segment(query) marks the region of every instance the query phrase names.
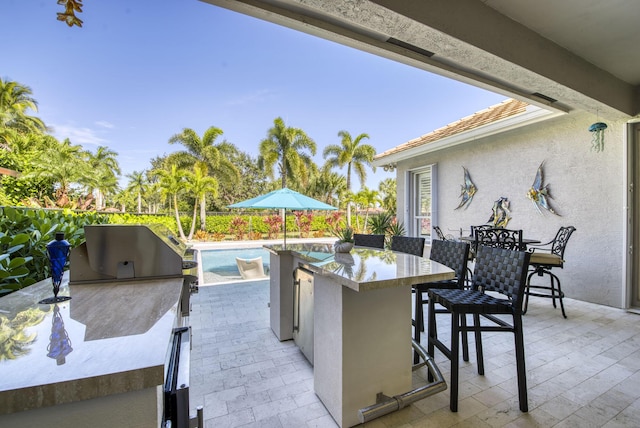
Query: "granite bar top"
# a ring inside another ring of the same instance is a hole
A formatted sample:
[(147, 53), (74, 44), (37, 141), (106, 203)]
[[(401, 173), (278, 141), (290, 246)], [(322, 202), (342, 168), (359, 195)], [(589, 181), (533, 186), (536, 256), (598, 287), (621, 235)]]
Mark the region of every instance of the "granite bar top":
[(294, 255), (303, 261), (303, 266), (316, 274), (328, 276), (342, 285), (356, 291), (363, 291), (409, 285), (454, 278), (454, 270), (429, 259), (395, 251), (361, 247), (354, 247), (350, 253), (333, 253), (333, 244), (300, 243), (298, 244), (289, 244), (285, 247), (281, 244), (264, 246), (274, 254), (289, 254)]
[(53, 296), (50, 278), (0, 298), (0, 336), (5, 342), (0, 352), (0, 414), (5, 414), (148, 388), (164, 384), (164, 367), (172, 331), (176, 324), (179, 300), (182, 288), (182, 278), (113, 282), (69, 286), (66, 272), (59, 296), (72, 296), (71, 300), (55, 304), (37, 304), (40, 300)]

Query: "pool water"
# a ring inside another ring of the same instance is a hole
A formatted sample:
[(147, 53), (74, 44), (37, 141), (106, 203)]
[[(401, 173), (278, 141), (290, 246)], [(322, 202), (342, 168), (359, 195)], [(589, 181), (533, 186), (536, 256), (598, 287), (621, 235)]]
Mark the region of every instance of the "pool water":
[(247, 259), (262, 257), (262, 261), (265, 274), (269, 274), (270, 253), (263, 248), (242, 248), (244, 249), (201, 250), (201, 260), (204, 283), (221, 282), (226, 282), (234, 280), (242, 280), (237, 266), (236, 257)]

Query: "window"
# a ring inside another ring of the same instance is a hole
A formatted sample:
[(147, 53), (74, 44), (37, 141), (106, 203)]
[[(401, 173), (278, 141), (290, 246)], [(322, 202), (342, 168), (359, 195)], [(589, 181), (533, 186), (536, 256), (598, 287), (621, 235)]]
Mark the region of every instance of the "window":
[(434, 187), (435, 165), (430, 165), (412, 173), (413, 190), (412, 201), (413, 209), (411, 214), (412, 230), (414, 236), (423, 237), (429, 242), (431, 241), (434, 207)]

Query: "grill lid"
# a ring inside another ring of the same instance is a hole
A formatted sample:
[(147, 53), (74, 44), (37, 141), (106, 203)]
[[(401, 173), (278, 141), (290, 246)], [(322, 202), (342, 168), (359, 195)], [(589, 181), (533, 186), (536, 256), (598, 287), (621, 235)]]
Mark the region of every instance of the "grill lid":
[(182, 276), (185, 262), (189, 265), (194, 262), (183, 261), (183, 257), (188, 248), (181, 242), (165, 227), (161, 225), (91, 225), (84, 227), (85, 233), (85, 242), (71, 251), (70, 260), (70, 284), (90, 281), (125, 280), (175, 277)]

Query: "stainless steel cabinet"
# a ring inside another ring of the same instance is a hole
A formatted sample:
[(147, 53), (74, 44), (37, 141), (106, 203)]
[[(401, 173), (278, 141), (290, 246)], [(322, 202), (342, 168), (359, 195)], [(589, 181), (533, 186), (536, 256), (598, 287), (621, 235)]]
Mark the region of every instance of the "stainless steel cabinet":
[(294, 314), (293, 337), (296, 344), (303, 353), (309, 362), (313, 365), (314, 339), (314, 305), (313, 301), (314, 285), (313, 273), (303, 268), (297, 268), (294, 272)]

